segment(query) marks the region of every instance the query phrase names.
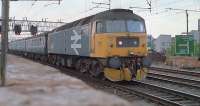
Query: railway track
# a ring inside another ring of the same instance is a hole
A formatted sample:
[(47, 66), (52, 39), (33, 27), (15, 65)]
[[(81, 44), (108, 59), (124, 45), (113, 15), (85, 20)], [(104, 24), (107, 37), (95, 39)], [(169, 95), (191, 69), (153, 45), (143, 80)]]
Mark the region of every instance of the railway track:
[(95, 78), (89, 77), (86, 75), (77, 75), (81, 77), (77, 77), (80, 78), (85, 81), (92, 83), (97, 84), (101, 87), (104, 87), (109, 88), (113, 90), (115, 90), (115, 92), (120, 92), (122, 93), (116, 95), (121, 95), (127, 98), (127, 99), (134, 98), (137, 96), (141, 97), (141, 99), (144, 98), (153, 102), (154, 103), (159, 104), (165, 106), (200, 106), (200, 97), (195, 95), (193, 95), (178, 91), (165, 88), (162, 88), (158, 86), (153, 85), (146, 83), (135, 81), (130, 83), (124, 82), (126, 83), (115, 83), (108, 81), (103, 81)]
[[(149, 98), (150, 96), (150, 99), (153, 98), (153, 101), (158, 102), (167, 106), (200, 106), (200, 96), (196, 95), (190, 94), (173, 89), (163, 87), (152, 84), (147, 83), (138, 81), (134, 82), (139, 84), (135, 87), (140, 87), (138, 88), (142, 91), (139, 93), (145, 92), (145, 95)], [(137, 88), (133, 88), (137, 90), (139, 89)]]
[(153, 67), (148, 68), (151, 70), (155, 70), (158, 71), (171, 73), (180, 74), (192, 76), (200, 77), (200, 72), (188, 71), (183, 70), (171, 69), (165, 68)]
[[(200, 89), (200, 78), (198, 77), (197, 77), (200, 73), (191, 72), (183, 71), (178, 71), (167, 69), (163, 69), (162, 71), (162, 68), (151, 68), (151, 69), (148, 74), (147, 79), (154, 80), (158, 80), (172, 83), (177, 84), (184, 86), (192, 87), (198, 89)], [(154, 71), (151, 71), (152, 70)]]
[(105, 88), (109, 88), (116, 92), (115, 93), (115, 94), (120, 92), (121, 93), (116, 95), (121, 95), (127, 99), (134, 98), (137, 96), (141, 98), (141, 99), (144, 98), (153, 102), (154, 103), (165, 106), (200, 106), (200, 97), (196, 95), (189, 94), (175, 90), (170, 89), (161, 87), (147, 83), (142, 82), (138, 81), (128, 82), (124, 82), (116, 83), (105, 80), (103, 80), (91, 77), (87, 74), (81, 74), (72, 70), (71, 70), (64, 68), (56, 67), (59, 68), (63, 73), (74, 76), (88, 83), (97, 85), (100, 89)]
[(158, 80), (167, 82), (177, 84), (184, 86), (194, 87), (195, 88), (200, 89), (200, 81), (192, 80), (193, 79), (181, 78), (172, 76), (160, 74), (154, 73), (148, 73), (147, 79), (154, 80)]

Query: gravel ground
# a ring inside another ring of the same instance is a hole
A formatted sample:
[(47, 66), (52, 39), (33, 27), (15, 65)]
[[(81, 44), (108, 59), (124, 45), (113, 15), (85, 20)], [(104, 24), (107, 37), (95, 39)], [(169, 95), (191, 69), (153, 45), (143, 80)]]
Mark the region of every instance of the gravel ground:
[(11, 55), (8, 55), (7, 78), (6, 87), (0, 87), (0, 106), (146, 106), (147, 104), (141, 102), (137, 103), (130, 103), (120, 98), (113, 95), (98, 91), (87, 85), (82, 81), (72, 77), (60, 73), (57, 69), (37, 63), (31, 61), (26, 59)]

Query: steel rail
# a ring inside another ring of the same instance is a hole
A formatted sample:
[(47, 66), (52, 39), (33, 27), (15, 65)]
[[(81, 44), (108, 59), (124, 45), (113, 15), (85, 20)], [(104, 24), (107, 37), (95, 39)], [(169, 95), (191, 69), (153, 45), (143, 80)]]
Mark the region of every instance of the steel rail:
[(195, 76), (200, 77), (200, 72), (187, 71), (183, 70), (172, 69), (166, 68), (155, 67), (151, 67), (148, 69), (152, 70), (164, 72), (176, 73), (186, 75)]
[(180, 78), (171, 76), (163, 75), (152, 73), (148, 73), (147, 79), (150, 79), (162, 81), (172, 83), (178, 85), (176, 84), (189, 87), (194, 88), (200, 89), (200, 82), (191, 80), (185, 79)]
[[(167, 99), (167, 100), (180, 105), (181, 106), (200, 106), (200, 96), (196, 95), (183, 92), (173, 89), (169, 88), (162, 87), (157, 85), (143, 82), (139, 81), (134, 81), (134, 83), (138, 83), (140, 85), (144, 87), (146, 87), (152, 90), (153, 91), (148, 93), (157, 92), (158, 92), (158, 94), (161, 98), (166, 99)], [(156, 93), (155, 94), (156, 96)]]
[(164, 74), (157, 73), (149, 72), (147, 78), (155, 78), (159, 79), (157, 78), (161, 79), (171, 81), (180, 83), (185, 84), (192, 86), (195, 86), (200, 87), (200, 80), (197, 80), (184, 77), (176, 76), (172, 76)]

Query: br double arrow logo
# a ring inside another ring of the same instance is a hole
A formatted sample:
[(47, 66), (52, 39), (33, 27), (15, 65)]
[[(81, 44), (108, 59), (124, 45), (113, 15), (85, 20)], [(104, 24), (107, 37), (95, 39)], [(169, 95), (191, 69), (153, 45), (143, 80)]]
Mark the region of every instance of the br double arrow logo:
[(77, 49), (83, 48), (82, 47), (81, 43), (78, 43), (79, 40), (81, 40), (81, 35), (76, 32), (76, 30), (73, 30), (73, 36), (71, 36), (71, 41), (73, 41), (72, 45), (71, 43), (71, 48), (73, 49), (77, 56), (78, 54), (79, 56), (79, 53)]

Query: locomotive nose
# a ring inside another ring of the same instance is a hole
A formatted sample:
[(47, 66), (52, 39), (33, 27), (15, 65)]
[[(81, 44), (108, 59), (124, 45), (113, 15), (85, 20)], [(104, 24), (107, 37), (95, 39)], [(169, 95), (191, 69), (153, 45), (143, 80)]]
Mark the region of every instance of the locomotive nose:
[(112, 57), (108, 59), (107, 64), (108, 62), (108, 67), (113, 68), (119, 69), (120, 68), (122, 63), (120, 58), (116, 56), (114, 57)]

